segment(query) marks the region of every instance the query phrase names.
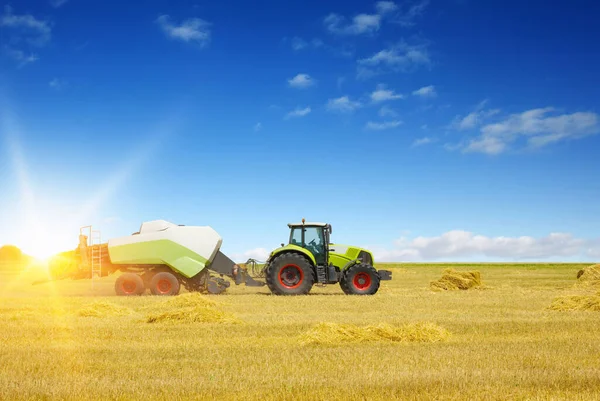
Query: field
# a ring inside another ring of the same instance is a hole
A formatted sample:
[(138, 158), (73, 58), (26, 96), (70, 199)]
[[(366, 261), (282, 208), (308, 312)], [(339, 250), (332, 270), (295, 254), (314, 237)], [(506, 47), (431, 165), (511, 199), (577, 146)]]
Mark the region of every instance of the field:
[[(594, 293), (593, 289), (577, 286), (577, 271), (586, 265), (567, 264), (555, 265), (451, 265), (458, 270), (480, 270), (484, 289), (433, 292), (428, 283), (439, 278), (447, 265), (392, 264), (393, 281), (384, 282), (379, 293), (372, 297), (344, 296), (338, 286), (318, 287), (307, 297), (278, 297), (269, 295), (266, 288), (231, 287), (227, 295), (207, 296), (228, 319), (212, 322), (167, 320), (149, 321), (148, 317), (162, 310), (171, 299), (147, 296), (132, 298), (115, 297), (113, 287), (115, 276), (104, 279), (93, 291), (89, 281), (65, 281), (31, 287), (31, 276), (3, 273), (0, 277), (0, 399), (128, 399), (322, 399), (441, 399), (600, 399), (600, 311), (553, 311), (547, 308), (558, 295)], [(447, 330), (451, 336), (436, 342), (394, 342), (386, 341), (327, 345), (302, 343), (303, 336), (321, 322), (367, 325), (386, 323), (397, 325), (419, 322), (433, 323)]]

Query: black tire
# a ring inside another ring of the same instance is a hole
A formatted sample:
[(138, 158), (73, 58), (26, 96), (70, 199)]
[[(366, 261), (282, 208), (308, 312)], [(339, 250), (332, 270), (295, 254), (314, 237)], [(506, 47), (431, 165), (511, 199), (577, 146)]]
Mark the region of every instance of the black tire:
[(266, 270), (266, 284), (274, 295), (305, 295), (309, 293), (315, 281), (313, 266), (304, 256), (294, 253), (285, 253), (274, 258), (269, 264)]
[(170, 296), (177, 295), (180, 290), (180, 283), (176, 276), (169, 272), (159, 272), (154, 275), (150, 281), (150, 290), (153, 295), (166, 296)]
[(146, 288), (142, 279), (138, 274), (130, 273), (124, 273), (117, 278), (115, 282), (115, 291), (118, 296), (138, 296), (144, 293), (145, 289)]
[(350, 267), (343, 271), (340, 281), (340, 286), (344, 293), (348, 295), (371, 295), (376, 294), (380, 286), (380, 278), (374, 267), (368, 264), (363, 263), (359, 263)]

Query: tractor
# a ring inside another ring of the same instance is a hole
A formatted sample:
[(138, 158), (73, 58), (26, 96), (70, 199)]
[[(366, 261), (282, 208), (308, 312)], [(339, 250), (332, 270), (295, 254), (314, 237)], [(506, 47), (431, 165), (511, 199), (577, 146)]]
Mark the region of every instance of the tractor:
[(307, 222), (303, 218), (301, 223), (288, 223), (290, 230), (289, 242), (274, 250), (270, 254), (263, 269), (263, 273), (268, 287), (273, 294), (280, 295), (301, 295), (308, 294), (314, 285), (339, 284), (344, 293), (350, 295), (373, 295), (379, 290), (381, 280), (391, 280), (391, 270), (376, 270), (373, 265), (374, 260), (371, 252), (363, 248), (330, 243), (330, 237), (332, 233), (332, 225), (325, 223)]

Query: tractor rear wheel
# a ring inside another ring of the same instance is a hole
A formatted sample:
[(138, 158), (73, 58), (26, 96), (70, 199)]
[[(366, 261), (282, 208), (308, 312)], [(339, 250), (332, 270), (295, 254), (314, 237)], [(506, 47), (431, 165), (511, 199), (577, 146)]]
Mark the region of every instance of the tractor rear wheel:
[(298, 254), (291, 253), (287, 253), (276, 257), (269, 264), (266, 270), (266, 284), (274, 295), (304, 295), (309, 293), (314, 283), (314, 271), (310, 262), (304, 257)]
[(122, 296), (128, 296), (141, 295), (145, 291), (145, 287), (144, 283), (142, 279), (138, 274), (130, 273), (125, 273), (120, 275), (115, 282), (115, 291), (117, 295)]
[(344, 270), (340, 282), (340, 286), (344, 293), (350, 295), (372, 295), (376, 293), (380, 286), (380, 279), (377, 272), (373, 266), (363, 263), (358, 263)]
[(153, 295), (167, 296), (176, 295), (180, 292), (180, 283), (176, 276), (169, 272), (160, 272), (155, 274), (152, 278), (150, 282), (150, 289)]

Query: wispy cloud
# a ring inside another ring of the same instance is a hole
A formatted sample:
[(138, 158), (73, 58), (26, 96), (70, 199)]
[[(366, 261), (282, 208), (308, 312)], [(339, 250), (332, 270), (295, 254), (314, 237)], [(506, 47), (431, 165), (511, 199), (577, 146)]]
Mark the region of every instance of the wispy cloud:
[(376, 9), (378, 14), (381, 15), (387, 14), (395, 11), (398, 10), (398, 7), (394, 2), (390, 1), (380, 1), (376, 3)]
[(303, 117), (307, 115), (311, 112), (311, 110), (310, 106), (306, 106), (308, 107), (302, 108), (297, 107), (296, 109), (295, 109), (286, 114), (285, 118), (287, 119), (292, 118), (299, 117)]
[(380, 84), (375, 91), (372, 92), (370, 96), (373, 102), (380, 102), (392, 100), (403, 99), (405, 95), (395, 93), (393, 90), (387, 89), (385, 85)]
[(184, 20), (179, 24), (171, 22), (171, 19), (169, 15), (162, 15), (157, 18), (156, 22), (168, 37), (186, 42), (196, 42), (200, 47), (204, 47), (209, 43), (211, 36), (210, 23), (198, 18), (192, 18)]
[(410, 27), (415, 25), (415, 19), (423, 13), (429, 2), (428, 0), (421, 0), (411, 4), (403, 3), (401, 8), (394, 1), (378, 1), (375, 5), (375, 12), (371, 14), (363, 13), (358, 14), (351, 18), (346, 17), (335, 13), (331, 13), (325, 17), (323, 21), (325, 26), (329, 32), (339, 35), (371, 35), (379, 31), (383, 22), (387, 20), (391, 22), (399, 24), (404, 27)]
[(358, 60), (357, 75), (360, 78), (368, 78), (380, 74), (390, 72), (409, 72), (423, 66), (428, 66), (432, 63), (426, 45), (409, 45), (404, 42), (400, 43), (380, 51), (369, 57)]
[(342, 97), (331, 99), (329, 99), (326, 106), (327, 110), (337, 112), (350, 113), (363, 106), (360, 102), (351, 100), (348, 96), (342, 96)]
[(485, 106), (488, 102), (487, 98), (478, 104), (472, 112), (463, 117), (464, 116), (457, 115), (449, 127), (460, 131), (469, 130), (473, 129), (481, 125), (484, 121), (497, 114), (502, 110), (498, 109), (485, 109)]
[(421, 97), (434, 97), (438, 96), (433, 85), (429, 85), (431, 86), (426, 86), (412, 92), (413, 95)]
[(499, 154), (509, 149), (512, 144), (522, 138), (526, 140), (527, 148), (540, 148), (557, 142), (578, 139), (600, 132), (599, 116), (592, 112), (577, 112), (569, 114), (548, 115), (556, 110), (552, 107), (547, 107), (529, 110), (518, 114), (513, 114), (501, 121), (483, 126), (478, 137), (469, 141), (464, 150), (466, 152), (477, 152), (489, 154)]
[(411, 27), (416, 24), (415, 20), (422, 15), (429, 4), (429, 0), (421, 0), (414, 2), (403, 2), (402, 5), (404, 7), (395, 9), (392, 11), (397, 11), (394, 16), (390, 19), (391, 21), (399, 24), (404, 27)]
[(60, 90), (67, 84), (64, 81), (57, 78), (53, 78), (49, 83), (49, 87), (56, 90)]
[(49, 2), (52, 7), (57, 8), (61, 7), (62, 6), (68, 2), (68, 0), (50, 0)]
[(3, 53), (12, 59), (16, 61), (18, 66), (22, 67), (28, 64), (36, 61), (39, 59), (37, 55), (33, 53), (28, 54), (21, 50), (11, 48), (7, 46), (3, 46)]
[(51, 38), (51, 27), (49, 22), (35, 18), (33, 15), (29, 14), (18, 15), (13, 13), (13, 8), (8, 5), (4, 7), (4, 12), (0, 17), (0, 26), (11, 30), (10, 34), (13, 42), (26, 42), (35, 46), (42, 46), (48, 43)]
[(416, 147), (421, 146), (432, 143), (434, 140), (431, 138), (427, 137), (423, 137), (423, 138), (416, 139), (412, 144), (412, 147)]
[(524, 260), (558, 258), (586, 256), (595, 257), (600, 250), (600, 239), (590, 239), (578, 238), (568, 233), (552, 233), (543, 237), (534, 237), (528, 236), (510, 237), (500, 236), (492, 237), (461, 230), (452, 230), (437, 236), (408, 238), (404, 236), (395, 241), (391, 248), (383, 248), (371, 247), (377, 259), (383, 261), (393, 261), (397, 262), (406, 261), (460, 260), (466, 260), (474, 258), (490, 258), (500, 260)]
[(398, 120), (392, 120), (394, 121), (378, 122), (370, 122), (372, 121), (367, 122), (366, 126), (364, 127), (370, 130), (383, 130), (395, 128), (403, 124), (403, 122)]
[(33, 47), (39, 48), (44, 46), (50, 42), (52, 30), (50, 22), (39, 19), (30, 14), (15, 14), (12, 7), (7, 5), (0, 17), (0, 36), (3, 37), (3, 53), (8, 57), (16, 61), (20, 67), (38, 60), (38, 56), (32, 50)]
[(322, 40), (318, 38), (313, 38), (312, 40), (308, 41), (300, 37), (296, 36), (290, 39), (284, 37), (284, 41), (290, 41), (290, 44), (293, 50), (298, 51), (305, 49), (312, 48), (316, 48), (314, 49), (320, 48), (324, 46), (324, 44)]
[(299, 73), (301, 74), (298, 74), (294, 77), (288, 80), (289, 87), (290, 86), (294, 88), (307, 88), (314, 85), (315, 83), (314, 79), (309, 76), (310, 75), (303, 73)]
[(343, 35), (356, 35), (372, 33), (379, 30), (381, 22), (381, 16), (377, 14), (361, 14), (354, 16), (349, 23), (345, 17), (332, 13), (323, 19), (327, 29), (333, 33)]
[(261, 130), (262, 128), (262, 124), (263, 123), (259, 122), (254, 125), (254, 131), (257, 132)]
[(378, 115), (381, 117), (390, 117), (395, 118), (393, 117), (398, 117), (399, 114), (388, 106), (387, 105), (383, 105), (378, 112)]

